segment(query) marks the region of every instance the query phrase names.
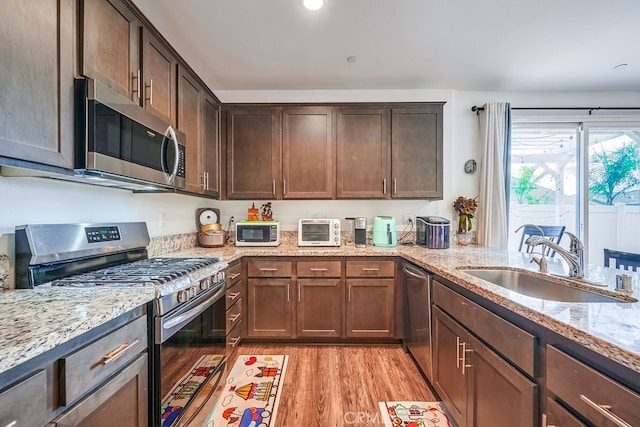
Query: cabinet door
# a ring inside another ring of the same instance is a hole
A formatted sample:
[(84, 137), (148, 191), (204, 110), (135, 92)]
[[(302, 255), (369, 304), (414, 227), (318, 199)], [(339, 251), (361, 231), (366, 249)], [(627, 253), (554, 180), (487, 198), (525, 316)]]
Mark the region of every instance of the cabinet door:
[(393, 108), (392, 113), (392, 132), (391, 136), (392, 156), (392, 186), (391, 193), (393, 198), (442, 198), (443, 184), (443, 174), (442, 167), (443, 163), (442, 122), (442, 105), (436, 105), (411, 108)]
[(220, 191), (220, 150), (219, 127), (219, 111), (220, 105), (218, 101), (211, 96), (205, 93), (204, 108), (204, 132), (202, 144), (202, 158), (201, 162), (204, 175), (204, 193), (215, 197), (219, 197)]
[(76, 6), (74, 0), (5, 0), (0, 3), (0, 43), (2, 54), (2, 66), (0, 70), (0, 95), (2, 112), (0, 116), (0, 156), (66, 168), (73, 168), (73, 79), (76, 72)]
[(337, 153), (336, 194), (337, 198), (385, 198), (390, 192), (390, 147), (389, 143), (390, 133), (390, 108), (339, 108), (336, 114), (336, 139)]
[(142, 37), (142, 73), (143, 107), (174, 126), (176, 123), (176, 84), (177, 62), (175, 57), (163, 43), (147, 30), (143, 28)]
[(346, 337), (381, 337), (385, 338), (394, 336), (394, 289), (395, 281), (391, 279), (347, 279)]
[(467, 381), (468, 371), (462, 372), (462, 353), (463, 349), (461, 345), (467, 334), (465, 329), (438, 308), (434, 306), (433, 319), (433, 384), (436, 391), (445, 404), (457, 423), (460, 427), (471, 426), (467, 422), (467, 398), (468, 394)]
[[(141, 91), (139, 42), (140, 34), (140, 24), (133, 12), (121, 0), (83, 0), (82, 32), (83, 42), (83, 48), (81, 61), (83, 74), (101, 81), (113, 89), (139, 103)], [(109, 42), (105, 42), (108, 33)]]
[(291, 296), (291, 283), (290, 279), (248, 279), (248, 337), (277, 337), (290, 338), (292, 335)]
[(283, 130), (282, 143), (282, 173), (283, 177), (282, 186), (283, 199), (315, 199), (332, 198), (335, 193), (335, 169), (334, 165), (335, 153), (335, 146), (333, 136), (333, 107), (299, 107), (297, 108), (285, 108), (282, 113), (282, 126)]
[(465, 369), (470, 375), (471, 386), (469, 392), (470, 398), (468, 404), (469, 426), (481, 426), (510, 427), (514, 426), (527, 427), (532, 427), (539, 424), (537, 420), (537, 385), (530, 381), (504, 360), (473, 336), (469, 334), (465, 339), (466, 347), (472, 351), (466, 355), (469, 367)]
[(276, 199), (280, 193), (280, 181), (281, 115), (278, 108), (264, 107), (233, 108), (226, 111), (227, 178), (227, 199)]
[(178, 128), (185, 133), (186, 140), (185, 143), (185, 165), (186, 181), (185, 190), (189, 192), (198, 193), (202, 193), (204, 189), (204, 178), (201, 165), (202, 153), (203, 121), (203, 106), (204, 98), (203, 89), (191, 75), (181, 67), (178, 82)]
[(342, 333), (342, 291), (340, 279), (299, 279), (297, 285), (297, 335), (301, 337), (341, 337)]
[(144, 427), (148, 426), (148, 401), (149, 397), (147, 367), (147, 354), (142, 355), (95, 391), (84, 398), (77, 404), (54, 421), (51, 425), (60, 426), (81, 426), (104, 427), (117, 426)]

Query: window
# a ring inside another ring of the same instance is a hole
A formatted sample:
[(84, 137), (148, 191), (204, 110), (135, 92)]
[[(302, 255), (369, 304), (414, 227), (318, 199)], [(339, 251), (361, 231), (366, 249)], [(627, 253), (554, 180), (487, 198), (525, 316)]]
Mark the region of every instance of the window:
[[(585, 262), (596, 265), (603, 265), (603, 248), (640, 253), (640, 237), (636, 224), (640, 223), (640, 125), (573, 122), (518, 121), (514, 119), (512, 129), (509, 224), (509, 248), (517, 251), (521, 235), (514, 232), (521, 224), (530, 223), (541, 225), (564, 225), (568, 231), (578, 235), (585, 244)], [(561, 246), (568, 247), (568, 237), (562, 237)]]

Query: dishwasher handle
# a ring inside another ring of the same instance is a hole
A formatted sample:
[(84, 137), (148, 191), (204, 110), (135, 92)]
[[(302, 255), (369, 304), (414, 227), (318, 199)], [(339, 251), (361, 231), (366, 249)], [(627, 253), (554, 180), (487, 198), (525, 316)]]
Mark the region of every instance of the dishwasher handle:
[(402, 266), (404, 272), (418, 279), (422, 280), (426, 280), (430, 282), (432, 279), (433, 275), (408, 263), (403, 263)]

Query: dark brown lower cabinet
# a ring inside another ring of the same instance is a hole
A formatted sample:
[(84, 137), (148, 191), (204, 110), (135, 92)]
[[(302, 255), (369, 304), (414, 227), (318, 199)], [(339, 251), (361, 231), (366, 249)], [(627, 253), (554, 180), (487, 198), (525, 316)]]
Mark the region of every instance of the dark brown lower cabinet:
[(292, 337), (291, 294), (291, 279), (261, 278), (259, 279), (248, 279), (248, 311), (247, 315), (248, 321), (248, 337), (267, 337), (288, 338)]
[(79, 426), (104, 427), (116, 426), (123, 427), (148, 427), (148, 398), (147, 353), (141, 355), (133, 362), (99, 388), (84, 398), (71, 409), (46, 426), (48, 427)]
[(329, 279), (299, 279), (297, 283), (297, 335), (300, 337), (331, 337), (340, 338), (342, 333), (342, 305), (341, 278), (331, 278)]
[(460, 427), (482, 426), (509, 427), (513, 426), (532, 427), (537, 424), (537, 385), (524, 376), (508, 362), (494, 352), (451, 317), (435, 306), (434, 311), (434, 387)]
[(394, 297), (395, 279), (387, 279), (371, 278), (369, 279), (347, 279), (346, 327), (346, 337), (377, 338), (394, 338)]

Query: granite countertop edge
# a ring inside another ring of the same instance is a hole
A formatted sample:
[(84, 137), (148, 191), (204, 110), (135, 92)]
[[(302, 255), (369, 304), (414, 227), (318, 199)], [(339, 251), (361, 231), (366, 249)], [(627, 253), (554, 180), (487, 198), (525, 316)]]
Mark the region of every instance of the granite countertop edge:
[[(614, 361), (640, 374), (640, 303), (558, 303), (526, 297), (461, 272), (458, 268), (462, 266), (493, 266), (532, 269), (528, 255), (517, 252), (469, 245), (444, 249), (430, 249), (414, 246), (356, 248), (352, 245), (333, 248), (300, 248), (294, 244), (282, 244), (277, 247), (243, 247), (227, 246), (219, 248), (194, 247), (160, 255), (174, 257), (217, 257), (229, 263), (245, 256), (362, 256), (371, 257), (400, 256), (495, 303)], [(9, 290), (0, 292), (0, 364), (0, 374), (20, 364), (150, 301), (158, 294), (158, 289), (61, 289), (49, 288), (32, 290)], [(613, 294), (616, 270), (590, 266), (587, 270), (593, 280), (605, 281), (609, 287), (597, 291)], [(634, 277), (633, 296), (640, 296), (640, 274), (631, 273)], [(561, 260), (551, 260), (550, 268), (562, 269)], [(65, 313), (64, 321), (60, 321), (59, 314)]]

